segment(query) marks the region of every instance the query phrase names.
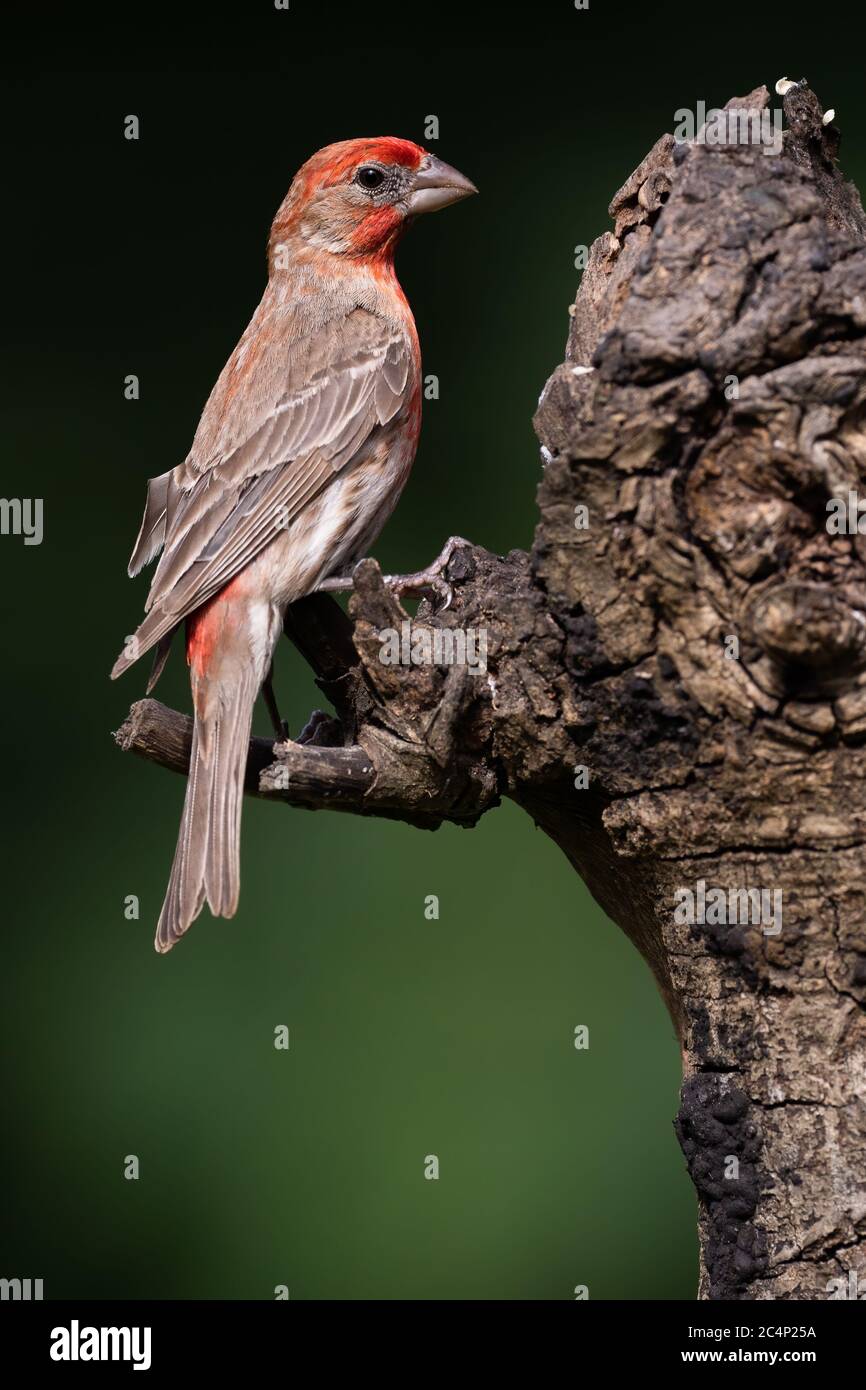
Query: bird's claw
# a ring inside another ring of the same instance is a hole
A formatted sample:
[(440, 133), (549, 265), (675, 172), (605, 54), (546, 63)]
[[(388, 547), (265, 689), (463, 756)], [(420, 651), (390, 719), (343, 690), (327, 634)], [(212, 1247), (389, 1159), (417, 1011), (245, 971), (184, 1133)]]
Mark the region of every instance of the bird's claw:
[(442, 611), (448, 608), (453, 598), (453, 588), (442, 576), (420, 572), (416, 574), (403, 576), (384, 576), (384, 582), (395, 597), (434, 598), (439, 600), (437, 607)]
[[(448, 539), (439, 556), (425, 570), (406, 575), (383, 576), (383, 581), (393, 595), (423, 598), (434, 597), (439, 600), (438, 606), (441, 612), (449, 607), (453, 598), (453, 587), (443, 575), (455, 551), (461, 547), (470, 547), (472, 543), (459, 536), (454, 536)], [(352, 589), (354, 585), (352, 576), (331, 576), (319, 584), (318, 592), (344, 592)]]
[(444, 576), (455, 551), (461, 547), (469, 547), (471, 543), (460, 536), (451, 536), (438, 557), (425, 570), (403, 576), (385, 576), (384, 581), (395, 596), (427, 597), (434, 596), (440, 601), (438, 606), (441, 612), (449, 607), (453, 599), (453, 587)]

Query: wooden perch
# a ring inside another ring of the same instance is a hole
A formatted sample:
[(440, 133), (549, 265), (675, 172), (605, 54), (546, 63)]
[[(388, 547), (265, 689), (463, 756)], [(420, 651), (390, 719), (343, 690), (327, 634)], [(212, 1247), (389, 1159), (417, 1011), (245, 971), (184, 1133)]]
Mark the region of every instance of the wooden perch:
[[(286, 800), (292, 803), (312, 807), (329, 805), (336, 798), (351, 803), (352, 809), (358, 809), (373, 781), (373, 770), (366, 752), (356, 747), (319, 747), (290, 741), (283, 746), (261, 738), (252, 738), (247, 766), (246, 789), (250, 794)], [(144, 699), (133, 705), (126, 720), (115, 736), (119, 746), (171, 770), (186, 774), (189, 768), (193, 720), (152, 699)]]

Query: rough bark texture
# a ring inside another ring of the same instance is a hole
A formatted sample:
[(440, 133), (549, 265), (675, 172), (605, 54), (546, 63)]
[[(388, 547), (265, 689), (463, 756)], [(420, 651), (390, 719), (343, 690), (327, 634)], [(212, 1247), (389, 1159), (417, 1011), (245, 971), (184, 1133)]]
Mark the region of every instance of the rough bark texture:
[[(780, 154), (749, 142), (723, 147), (661, 139), (610, 205), (616, 228), (593, 245), (573, 311), (566, 360), (546, 385), (535, 420), (545, 459), (534, 552), (499, 558), (467, 544), (449, 562), (454, 602), (440, 613), (421, 608), (416, 625), (487, 630), (487, 669), (383, 664), (381, 632), (406, 621), (372, 561), (359, 568), (348, 621), (333, 601), (317, 595), (292, 609), (286, 629), (314, 667), (338, 717), (316, 714), (299, 742), (251, 748), (250, 783), (270, 799), (389, 816), (431, 829), (446, 819), (469, 826), (506, 795), (524, 807), (566, 853), (606, 912), (628, 933), (653, 970), (683, 1042), (684, 1082), (677, 1131), (701, 1202), (702, 1298), (823, 1300), (852, 1268), (866, 1293), (866, 773), (866, 539), (827, 532), (827, 500), (857, 489), (866, 468), (866, 222), (856, 191), (836, 170), (838, 136), (805, 83), (784, 97), (788, 128)], [(701, 881), (711, 889), (780, 892), (780, 922), (680, 922), (678, 907)], [(183, 770), (188, 752), (189, 722), (149, 700), (135, 707), (117, 738), (145, 756)], [(729, 105), (761, 111), (769, 102), (764, 88)]]

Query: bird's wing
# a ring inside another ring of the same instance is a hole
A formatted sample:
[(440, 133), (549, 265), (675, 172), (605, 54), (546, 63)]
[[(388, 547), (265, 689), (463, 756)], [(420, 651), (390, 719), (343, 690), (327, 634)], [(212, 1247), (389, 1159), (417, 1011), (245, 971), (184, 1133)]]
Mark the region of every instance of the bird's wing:
[(287, 345), (275, 329), (241, 341), (214, 389), (187, 461), (166, 478), (154, 480), (159, 488), (149, 503), (136, 551), (157, 553), (162, 532), (165, 544), (147, 602), (148, 615), (128, 656), (121, 657), (114, 670), (117, 674), (239, 573), (348, 463), (371, 433), (391, 420), (407, 402), (413, 388), (411, 343), (403, 327), (360, 307)]

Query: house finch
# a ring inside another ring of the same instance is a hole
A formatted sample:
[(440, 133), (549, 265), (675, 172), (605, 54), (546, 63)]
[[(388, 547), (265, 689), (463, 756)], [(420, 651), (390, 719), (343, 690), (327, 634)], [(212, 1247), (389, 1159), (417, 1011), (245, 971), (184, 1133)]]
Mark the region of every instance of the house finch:
[(150, 648), (157, 647), (149, 692), (163, 667), (173, 632), (185, 619), (194, 713), (191, 763), (177, 849), (156, 933), (156, 949), (164, 953), (181, 937), (207, 901), (213, 914), (231, 918), (238, 903), (241, 799), (254, 702), (263, 684), (273, 718), (276, 710), (270, 685), (271, 662), (287, 607), (363, 557), (399, 499), (416, 451), (421, 416), (420, 355), (415, 323), (392, 266), (395, 245), (407, 221), (476, 192), (469, 179), (410, 141), (389, 137), (340, 142), (320, 150), (298, 172), (273, 222), (268, 246), (269, 280), (262, 299), (208, 399), (186, 461), (149, 483), (144, 517), (128, 570), (133, 576), (162, 550), (146, 605), (147, 615), (111, 671), (115, 678)]

